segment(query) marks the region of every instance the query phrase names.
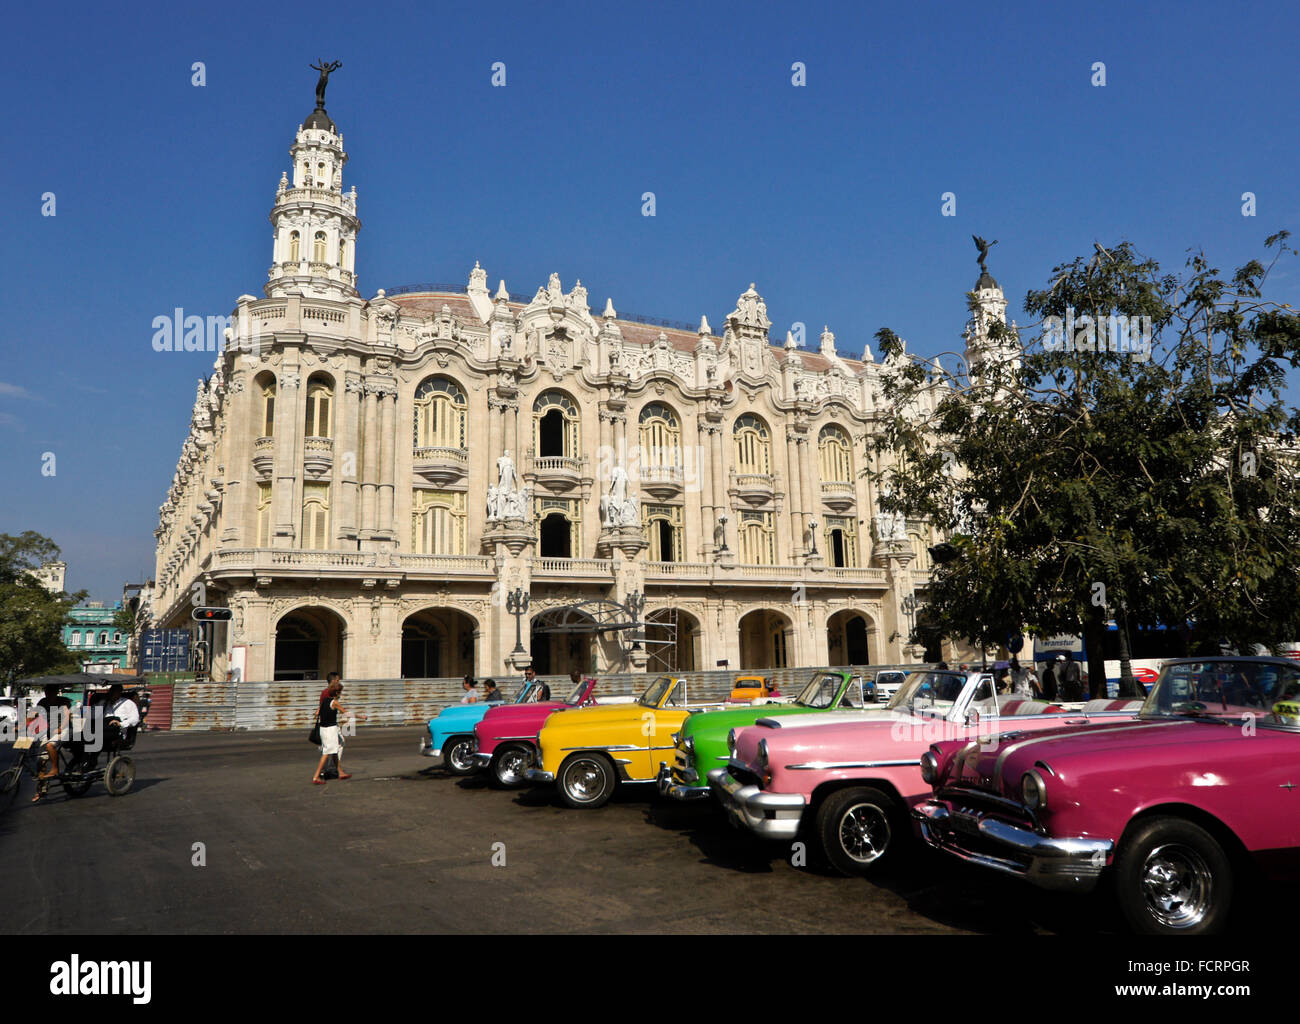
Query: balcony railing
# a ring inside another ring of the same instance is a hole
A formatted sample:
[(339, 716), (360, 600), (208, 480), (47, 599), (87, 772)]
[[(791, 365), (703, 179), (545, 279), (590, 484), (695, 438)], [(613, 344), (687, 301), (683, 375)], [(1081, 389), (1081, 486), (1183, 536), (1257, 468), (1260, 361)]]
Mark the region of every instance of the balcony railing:
[(534, 558), (532, 562), (532, 576), (560, 576), (607, 577), (612, 574), (613, 561), (608, 559), (554, 558)]
[(413, 452), (413, 470), (416, 474), (437, 485), (442, 486), (462, 479), (468, 475), (468, 450), (461, 448), (442, 446), (416, 447)]
[(213, 569), (301, 569), (323, 568), (344, 572), (383, 569), (443, 575), (491, 575), (494, 571), (492, 559), (487, 556), (392, 553), (264, 548), (249, 549), (220, 549), (214, 552)]
[(658, 578), (697, 579), (707, 579), (712, 575), (713, 563), (701, 562), (659, 562), (649, 561), (645, 563), (647, 577)]
[(856, 500), (856, 492), (854, 483), (843, 481), (827, 481), (820, 484), (823, 503), (835, 511), (843, 511), (853, 506)]

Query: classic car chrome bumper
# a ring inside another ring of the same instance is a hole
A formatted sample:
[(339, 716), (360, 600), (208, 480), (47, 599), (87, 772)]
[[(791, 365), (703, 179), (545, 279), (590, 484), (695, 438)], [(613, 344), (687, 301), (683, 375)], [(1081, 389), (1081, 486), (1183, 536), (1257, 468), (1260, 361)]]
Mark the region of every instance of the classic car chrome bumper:
[(680, 784), (674, 781), (672, 769), (662, 763), (655, 781), (660, 794), (675, 799), (685, 801), (691, 801), (707, 798), (710, 794), (710, 788), (707, 784), (699, 785), (692, 785)]
[(481, 767), (486, 767), (491, 761), (493, 754), (491, 753), (476, 752), (470, 755), (472, 760)]
[(761, 837), (782, 840), (792, 839), (797, 835), (806, 800), (802, 794), (778, 794), (765, 792), (755, 785), (746, 785), (734, 778), (726, 767), (712, 769), (708, 774), (709, 786), (727, 812), (733, 824), (747, 828)]
[(1094, 889), (1113, 849), (1113, 840), (1044, 836), (990, 816), (955, 809), (946, 800), (931, 799), (914, 807), (913, 812), (923, 839), (931, 846), (978, 865), (1022, 878), (1042, 889), (1087, 892)]
[(548, 772), (538, 768), (529, 768), (524, 773), (525, 779), (530, 782), (543, 784), (548, 783), (552, 783), (556, 780), (554, 773)]
[(427, 732), (422, 738), (420, 750), (422, 756), (428, 757), (433, 760), (433, 767), (438, 767), (442, 766), (444, 759), (442, 750), (433, 747), (431, 738)]

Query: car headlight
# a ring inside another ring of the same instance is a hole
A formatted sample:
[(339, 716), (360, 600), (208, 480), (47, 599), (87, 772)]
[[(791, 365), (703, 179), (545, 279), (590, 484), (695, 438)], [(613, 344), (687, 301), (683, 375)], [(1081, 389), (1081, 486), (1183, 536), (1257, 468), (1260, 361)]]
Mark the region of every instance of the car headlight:
[(933, 752), (927, 751), (920, 759), (920, 763), (921, 775), (924, 782), (929, 785), (933, 785), (938, 780), (938, 760)]
[(757, 763), (764, 768), (768, 766), (769, 759), (767, 741), (764, 739), (759, 741), (757, 748)]
[(1022, 775), (1021, 784), (1022, 797), (1026, 806), (1032, 811), (1040, 811), (1046, 807), (1047, 797), (1045, 782), (1037, 770), (1031, 770)]
[(686, 737), (683, 747), (687, 753), (693, 755), (695, 746), (694, 735)]
[(734, 756), (736, 752), (736, 731), (733, 727), (727, 734), (727, 746), (730, 756)]
[(680, 732), (675, 732), (671, 734), (671, 741), (674, 746), (678, 745), (680, 738)]

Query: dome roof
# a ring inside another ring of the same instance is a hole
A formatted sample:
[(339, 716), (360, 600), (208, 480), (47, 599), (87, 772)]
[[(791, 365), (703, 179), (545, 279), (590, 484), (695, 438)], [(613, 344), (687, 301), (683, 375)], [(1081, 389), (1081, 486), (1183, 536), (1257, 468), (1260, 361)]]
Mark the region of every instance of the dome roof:
[(336, 126), (323, 107), (316, 107), (302, 124), (302, 129), (313, 129), (326, 130), (337, 133)]
[(984, 268), (976, 284), (975, 290), (994, 289), (1000, 289), (1000, 287), (994, 278)]

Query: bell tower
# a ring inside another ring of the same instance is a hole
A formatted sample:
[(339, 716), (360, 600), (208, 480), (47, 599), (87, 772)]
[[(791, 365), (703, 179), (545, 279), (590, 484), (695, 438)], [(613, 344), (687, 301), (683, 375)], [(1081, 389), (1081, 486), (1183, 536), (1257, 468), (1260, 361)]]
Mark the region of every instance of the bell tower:
[(299, 128), (291, 150), (292, 174), (282, 174), (270, 218), (274, 230), (273, 259), (264, 293), (271, 298), (297, 292), (311, 297), (344, 299), (357, 297), (355, 265), (355, 242), (361, 226), (358, 216), (355, 185), (347, 195), (343, 191), (343, 169), (348, 159), (343, 147), (343, 137), (324, 107), (324, 93), (329, 74), (342, 64), (321, 62), (318, 87), (316, 106)]
[(1020, 369), (1021, 350), (1014, 322), (1010, 325), (1009, 332), (1005, 333), (1007, 300), (999, 284), (988, 271), (985, 263), (988, 251), (997, 242), (989, 243), (977, 236), (973, 236), (980, 253), (978, 261), (981, 273), (971, 294), (971, 315), (963, 333), (966, 343), (964, 355), (972, 381), (986, 380), (991, 364), (1005, 365), (1013, 373)]

